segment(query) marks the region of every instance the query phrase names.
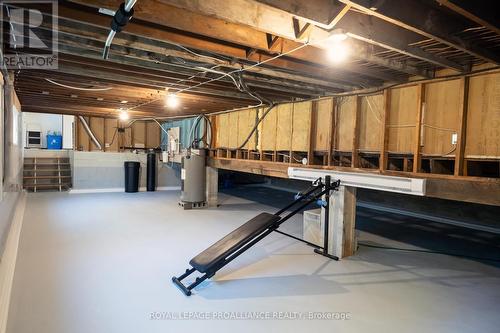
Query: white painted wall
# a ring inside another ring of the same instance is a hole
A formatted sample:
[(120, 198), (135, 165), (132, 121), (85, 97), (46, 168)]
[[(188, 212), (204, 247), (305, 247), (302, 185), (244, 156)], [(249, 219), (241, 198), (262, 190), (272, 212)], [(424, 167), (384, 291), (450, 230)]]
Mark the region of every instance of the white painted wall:
[(13, 88), (12, 82), (9, 78), (5, 78), (5, 85), (0, 74), (0, 170), (0, 257), (1, 257), (6, 239), (10, 229), (12, 216), (22, 187), (23, 150), (21, 145), (22, 139), (21, 135), (22, 129), (21, 125), (22, 121), (22, 117), (20, 113), (21, 107)]
[(51, 114), (37, 113), (23, 112), (23, 131), (22, 135), (23, 139), (23, 147), (26, 147), (26, 130), (38, 130), (42, 132), (42, 148), (47, 148), (46, 136), (48, 132), (58, 132), (62, 134), (63, 130), (63, 116), (61, 115)]
[(63, 122), (62, 127), (62, 133), (63, 137), (62, 148), (65, 149), (73, 149), (74, 145), (74, 122), (75, 117), (71, 115), (63, 115), (62, 122)]

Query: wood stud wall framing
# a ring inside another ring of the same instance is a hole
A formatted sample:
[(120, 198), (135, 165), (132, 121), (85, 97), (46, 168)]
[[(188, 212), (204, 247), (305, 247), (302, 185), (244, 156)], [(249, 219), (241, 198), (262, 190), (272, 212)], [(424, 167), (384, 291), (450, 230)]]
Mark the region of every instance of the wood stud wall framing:
[[(94, 134), (102, 146), (103, 151), (115, 152), (127, 150), (132, 148), (141, 149), (159, 148), (161, 139), (161, 130), (156, 122), (152, 121), (138, 121), (134, 122), (129, 126), (123, 123), (119, 120), (115, 118), (93, 117), (85, 117), (91, 128)], [(76, 150), (85, 151), (95, 151), (99, 149), (92, 141), (77, 118), (76, 119), (75, 128)], [(118, 128), (124, 128), (124, 132), (119, 132)]]
[[(211, 156), (222, 158), (254, 159), (252, 155), (258, 155), (258, 160), (291, 164), (301, 164), (302, 159), (307, 158), (307, 166), (333, 167), (349, 167), (354, 170), (373, 169), (380, 172), (393, 171), (416, 175), (467, 176), (467, 163), (474, 162), (477, 177), (500, 178), (500, 148), (498, 144), (498, 122), (492, 110), (498, 109), (498, 97), (500, 93), (500, 73), (496, 71), (482, 73), (474, 77), (465, 76), (424, 81), (383, 90), (372, 95), (366, 95), (321, 99), (282, 104), (275, 107), (261, 123), (251, 141), (242, 151), (233, 152), (266, 109), (251, 109), (221, 114), (214, 117), (215, 131), (215, 149)], [(473, 151), (482, 145), (477, 142), (493, 143), (497, 141), (496, 150), (484, 156), (481, 151)], [(472, 119), (476, 127), (481, 124), (481, 130), (472, 130), (468, 124)], [(478, 93), (479, 89), (486, 90), (487, 97)], [(259, 117), (244, 116), (249, 112)]]

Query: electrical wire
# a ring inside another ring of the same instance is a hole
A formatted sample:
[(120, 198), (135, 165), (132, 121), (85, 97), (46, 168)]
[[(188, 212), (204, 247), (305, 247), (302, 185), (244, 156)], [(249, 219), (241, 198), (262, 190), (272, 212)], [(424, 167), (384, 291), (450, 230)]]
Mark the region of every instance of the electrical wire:
[(271, 104), (268, 108), (258, 120), (250, 132), (247, 137), (241, 145), (236, 148), (236, 150), (242, 149), (248, 142), (256, 130), (257, 130), (258, 126), (267, 115), (276, 105), (273, 103), (271, 103)]
[[(208, 84), (212, 82), (218, 81), (230, 75), (246, 71), (264, 64), (282, 57), (283, 56), (290, 54), (299, 50), (311, 44), (309, 41), (293, 49), (262, 61), (256, 63), (247, 67), (243, 67), (240, 69), (236, 69), (232, 71), (226, 73), (218, 77), (210, 79), (210, 80), (202, 82), (190, 87), (181, 89), (177, 93), (185, 92), (203, 85)], [(322, 42), (321, 40), (316, 43)]]
[(107, 91), (113, 89), (113, 87), (92, 88), (90, 88), (76, 87), (60, 83), (48, 78), (45, 78), (45, 80), (55, 85), (57, 85), (66, 88), (75, 90), (90, 91)]
[(457, 253), (442, 251), (426, 250), (416, 249), (402, 248), (385, 246), (375, 245), (367, 243), (362, 242), (358, 242), (358, 245), (361, 246), (380, 249), (397, 251), (412, 252), (447, 255), (457, 257), (476, 260), (487, 261), (500, 262), (500, 259), (492, 258), (477, 257), (473, 256), (459, 254)]

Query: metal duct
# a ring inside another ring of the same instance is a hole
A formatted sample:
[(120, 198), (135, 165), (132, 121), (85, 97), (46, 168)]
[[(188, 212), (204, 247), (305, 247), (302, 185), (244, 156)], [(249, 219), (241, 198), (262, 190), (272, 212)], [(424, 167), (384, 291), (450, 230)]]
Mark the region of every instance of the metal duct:
[(98, 148), (98, 149), (102, 151), (102, 147), (101, 145), (93, 133), (90, 127), (87, 122), (83, 116), (78, 116), (78, 117), (87, 133), (94, 143)]

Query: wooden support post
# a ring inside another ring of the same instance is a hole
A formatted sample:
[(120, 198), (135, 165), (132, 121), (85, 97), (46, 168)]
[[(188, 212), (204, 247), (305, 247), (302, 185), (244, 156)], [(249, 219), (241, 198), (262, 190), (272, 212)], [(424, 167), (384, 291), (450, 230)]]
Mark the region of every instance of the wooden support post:
[(316, 128), (317, 110), (318, 106), (317, 101), (312, 101), (311, 104), (310, 124), (309, 128), (308, 137), (308, 143), (307, 148), (308, 146), (307, 157), (307, 164), (310, 165), (314, 164), (314, 137), (316, 133)]
[[(290, 132), (290, 138), (289, 143), (290, 141), (289, 154), (289, 164), (293, 164), (294, 162), (293, 149), (292, 145), (293, 139), (293, 123), (295, 107), (295, 103), (292, 103), (291, 118), (290, 125), (290, 129), (289, 134)], [(276, 139), (275, 142), (276, 144)], [(276, 132), (277, 134), (277, 131)]]
[(104, 118), (104, 121), (102, 125), (102, 151), (105, 152), (106, 152), (106, 118)]
[(329, 246), (328, 253), (341, 258), (347, 257), (352, 255), (356, 252), (357, 243), (355, 236), (356, 201), (356, 188), (352, 187), (340, 186), (338, 191), (333, 191), (330, 197), (330, 206), (329, 215), (330, 219), (329, 238)]
[(464, 166), (466, 162), (464, 158), (466, 141), (467, 120), (468, 108), (469, 82), (469, 77), (462, 77), (460, 84), (460, 97), (461, 103), (459, 113), (459, 121), (458, 128), (456, 149), (455, 154), (455, 161), (454, 174), (455, 176), (464, 175), (465, 168)]
[(217, 135), (217, 116), (215, 115), (211, 115), (210, 117), (209, 115), (210, 122), (209, 127), (211, 124), (210, 137), (210, 141), (207, 143), (210, 145), (210, 149), (211, 148), (217, 147), (217, 139), (216, 141)]
[(328, 146), (327, 159), (328, 157), (327, 166), (331, 166), (332, 159), (333, 143), (333, 135), (335, 128), (335, 117), (336, 99), (332, 97), (332, 108), (329, 113), (329, 117), (328, 122), (329, 126), (328, 133)]
[(75, 126), (74, 131), (74, 150), (78, 151), (79, 149), (80, 140), (79, 137), (79, 123), (80, 121), (78, 117), (73, 118), (75, 119), (74, 126)]
[(380, 145), (379, 167), (380, 171), (384, 171), (387, 167), (388, 153), (387, 153), (389, 137), (389, 131), (388, 124), (389, 126), (390, 103), (390, 89), (385, 89), (383, 93), (383, 107), (381, 125), (381, 131), (382, 135)]
[(216, 168), (210, 167), (206, 167), (206, 199), (208, 207), (217, 207), (218, 203), (218, 169)]
[(358, 151), (359, 145), (359, 125), (360, 121), (361, 103), (361, 97), (356, 95), (355, 102), (354, 127), (353, 133), (352, 148), (351, 167), (356, 169), (359, 165), (359, 155)]
[(148, 126), (148, 122), (146, 121), (144, 121), (144, 147), (147, 148), (148, 148), (148, 132), (147, 128)]
[(135, 147), (134, 144), (135, 140), (134, 137), (134, 125), (135, 123), (130, 126), (130, 147), (134, 148)]
[(422, 121), (425, 108), (425, 84), (418, 84), (417, 101), (417, 106), (416, 123), (414, 135), (415, 139), (413, 150), (413, 173), (418, 173), (421, 169), (421, 150), (422, 128)]

